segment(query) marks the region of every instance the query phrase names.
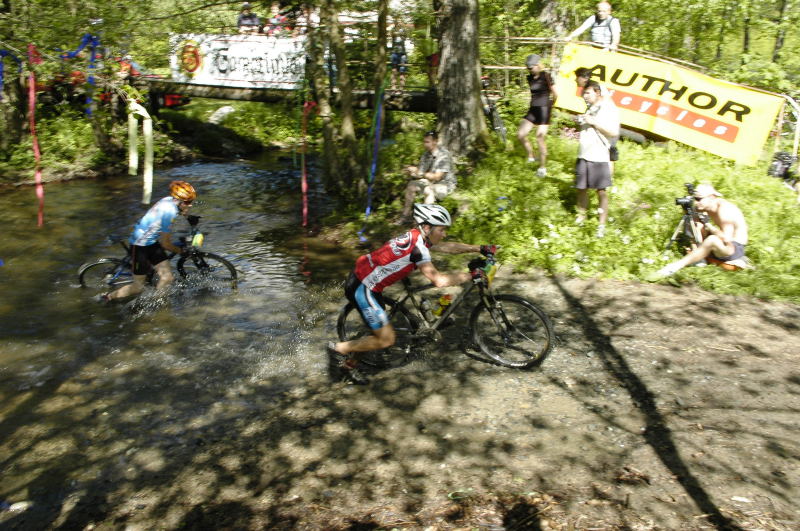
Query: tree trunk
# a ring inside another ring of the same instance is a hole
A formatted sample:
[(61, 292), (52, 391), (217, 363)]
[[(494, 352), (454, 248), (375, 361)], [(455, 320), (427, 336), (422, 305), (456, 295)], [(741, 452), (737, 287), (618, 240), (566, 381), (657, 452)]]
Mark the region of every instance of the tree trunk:
[[(333, 189), (338, 179), (338, 166), (336, 156), (336, 140), (335, 127), (333, 119), (333, 112), (330, 100), (330, 88), (328, 78), (325, 71), (325, 40), (319, 27), (314, 27), (309, 18), (307, 36), (308, 76), (312, 83), (313, 96), (318, 106), (320, 117), (322, 121), (323, 147), (323, 178), (326, 188)], [(322, 17), (319, 23), (324, 26), (326, 22)]]
[[(750, 35), (751, 13), (751, 5), (749, 1), (745, 1), (743, 7), (744, 11), (743, 18), (743, 48), (742, 50), (743, 54), (749, 54), (750, 50)], [(742, 63), (744, 63), (744, 58), (742, 58)]]
[(541, 2), (541, 8), (538, 20), (551, 29), (556, 36), (565, 36), (568, 32), (568, 18), (559, 4), (559, 0), (545, 0)]
[(734, 10), (734, 6), (732, 2), (726, 2), (723, 9), (715, 55), (715, 60), (718, 61), (722, 59), (722, 48), (724, 44), (724, 38), (730, 26), (729, 21), (732, 18)]
[(337, 69), (337, 81), (340, 124), (340, 140), (342, 144), (344, 158), (339, 179), (345, 191), (350, 191), (354, 176), (362, 174), (359, 165), (354, 123), (352, 85), (348, 65), (343, 35), (338, 20), (338, 14), (334, 0), (326, 0), (322, 9), (329, 12), (326, 17), (328, 26), (331, 51), (334, 55)]
[(377, 47), (375, 57), (375, 75), (373, 84), (376, 96), (378, 94), (383, 85), (387, 72), (387, 23), (389, 7), (389, 0), (378, 0), (378, 8)]
[(5, 125), (5, 129), (0, 137), (0, 149), (7, 150), (13, 145), (21, 143), (25, 134), (27, 125), (26, 116), (26, 98), (23, 81), (20, 74), (10, 79), (7, 75), (3, 91), (3, 101), (0, 105), (3, 115), (3, 121)]
[(781, 0), (780, 5), (780, 9), (778, 21), (778, 25), (772, 57), (772, 62), (777, 62), (780, 58), (780, 53), (785, 41), (786, 34), (789, 24), (789, 20), (788, 13), (792, 13), (792, 0)]
[(439, 71), (437, 119), (439, 123), (440, 142), (456, 157), (462, 156), (476, 148), (485, 146), (489, 140), (480, 98), (480, 68), (478, 42), (478, 9), (477, 0), (445, 0), (442, 5), (441, 36), (441, 60)]

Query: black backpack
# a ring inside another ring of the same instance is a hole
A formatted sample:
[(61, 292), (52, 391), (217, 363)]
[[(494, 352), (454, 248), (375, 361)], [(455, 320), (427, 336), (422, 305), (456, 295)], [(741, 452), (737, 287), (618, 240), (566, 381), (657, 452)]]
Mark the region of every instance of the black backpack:
[(792, 175), (791, 166), (797, 162), (797, 157), (787, 152), (780, 151), (775, 153), (772, 161), (768, 169), (767, 174), (773, 177), (785, 179), (790, 179)]

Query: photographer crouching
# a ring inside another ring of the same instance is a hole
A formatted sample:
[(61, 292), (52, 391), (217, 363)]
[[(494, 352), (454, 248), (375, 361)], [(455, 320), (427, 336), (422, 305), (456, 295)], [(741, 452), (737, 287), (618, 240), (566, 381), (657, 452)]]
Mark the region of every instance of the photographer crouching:
[(694, 227), (702, 236), (702, 242), (691, 250), (682, 258), (660, 269), (654, 276), (654, 280), (672, 275), (684, 267), (708, 259), (739, 267), (744, 266), (745, 247), (748, 241), (748, 228), (742, 212), (738, 207), (726, 199), (710, 184), (698, 184), (693, 191), (693, 197), (700, 221), (692, 220)]

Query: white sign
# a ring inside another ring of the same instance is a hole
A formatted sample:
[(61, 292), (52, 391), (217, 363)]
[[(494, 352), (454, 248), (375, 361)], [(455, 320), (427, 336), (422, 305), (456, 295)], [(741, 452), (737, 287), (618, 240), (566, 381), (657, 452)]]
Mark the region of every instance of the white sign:
[(302, 89), (305, 61), (305, 36), (289, 37), (278, 37), (263, 35), (216, 35), (183, 34), (170, 36), (171, 52), (170, 61), (173, 80), (187, 83), (243, 88)]

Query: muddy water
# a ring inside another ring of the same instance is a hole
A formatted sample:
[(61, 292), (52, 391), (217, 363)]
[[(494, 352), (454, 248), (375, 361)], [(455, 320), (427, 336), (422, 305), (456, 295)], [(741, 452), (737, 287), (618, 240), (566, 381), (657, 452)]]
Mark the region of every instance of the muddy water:
[[(276, 155), (257, 163), (197, 163), (157, 172), (154, 185), (154, 201), (163, 196), (171, 179), (190, 180), (200, 193), (192, 212), (202, 216), (200, 227), (206, 235), (204, 248), (228, 258), (238, 269), (241, 288), (235, 293), (173, 288), (163, 297), (146, 296), (138, 303), (101, 305), (91, 300), (76, 282), (79, 264), (98, 257), (121, 255), (121, 249), (108, 241), (108, 235), (127, 236), (134, 222), (147, 208), (141, 204), (141, 180), (124, 176), (102, 180), (86, 180), (46, 185), (45, 226), (36, 227), (36, 200), (33, 188), (5, 189), (0, 194), (0, 319), (0, 441), (11, 454), (1, 458), (6, 495), (32, 478), (46, 462), (57, 471), (68, 465), (67, 456), (91, 445), (103, 416), (114, 416), (115, 438), (132, 437), (143, 421), (167, 435), (169, 427), (203, 415), (208, 409), (226, 401), (241, 400), (236, 391), (258, 381), (262, 390), (279, 390), (307, 378), (323, 375), (327, 366), (320, 346), (332, 330), (328, 317), (342, 299), (336, 282), (343, 278), (353, 259), (353, 253), (304, 237), (300, 225), (299, 175), (290, 158)], [(311, 212), (321, 214), (331, 208), (320, 188), (311, 181)], [(178, 218), (177, 231), (189, 229), (184, 219)], [(54, 460), (42, 459), (42, 452), (52, 452)]]

